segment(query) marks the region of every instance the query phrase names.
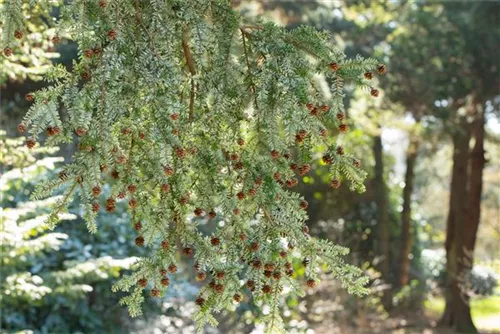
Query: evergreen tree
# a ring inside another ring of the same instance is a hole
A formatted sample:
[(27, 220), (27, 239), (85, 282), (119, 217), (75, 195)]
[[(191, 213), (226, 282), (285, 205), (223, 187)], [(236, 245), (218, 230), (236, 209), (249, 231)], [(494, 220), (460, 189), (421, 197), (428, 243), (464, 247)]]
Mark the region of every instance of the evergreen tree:
[[(74, 244), (86, 242), (77, 238), (71, 241), (70, 236), (78, 235), (77, 230), (65, 226), (78, 217), (73, 213), (66, 213), (58, 215), (65, 223), (56, 231), (48, 231), (44, 221), (49, 213), (49, 205), (57, 201), (57, 196), (38, 201), (29, 201), (25, 192), (37, 180), (49, 177), (51, 172), (60, 158), (48, 157), (36, 160), (35, 155), (54, 152), (55, 148), (38, 148), (31, 151), (24, 147), (22, 139), (6, 139), (3, 130), (0, 134), (0, 164), (2, 168), (2, 181), (0, 185), (1, 198), (0, 241), (1, 258), (0, 293), (2, 312), (0, 328), (10, 332), (21, 330), (39, 330), (43, 332), (71, 332), (80, 331), (91, 332), (109, 330), (97, 316), (105, 308), (98, 306), (92, 310), (89, 295), (97, 293), (103, 287), (109, 290), (113, 279), (117, 278), (122, 270), (128, 269), (137, 258), (129, 257), (121, 259), (114, 258), (112, 246), (107, 248), (107, 256), (87, 256)], [(94, 248), (102, 247), (102, 242), (93, 244)], [(112, 298), (104, 304), (113, 303)]]
[[(140, 314), (146, 288), (153, 297), (163, 296), (180, 257), (193, 258), (197, 279), (209, 281), (196, 300), (199, 309), (196, 318), (201, 329), (206, 323), (217, 325), (212, 313), (237, 304), (248, 290), (256, 305), (270, 305), (268, 330), (272, 332), (283, 329), (278, 310), (280, 296), (285, 287), (300, 294), (303, 289), (294, 278), (292, 264), (295, 260), (306, 266), (307, 286), (313, 288), (317, 283), (317, 270), (325, 264), (352, 294), (365, 294), (367, 279), (358, 268), (346, 264), (342, 258), (349, 250), (329, 241), (311, 238), (305, 225), (308, 203), (290, 189), (299, 182), (295, 176), (308, 174), (311, 161), (319, 158), (329, 165), (333, 189), (345, 181), (352, 190), (364, 191), (365, 172), (360, 169), (358, 160), (343, 149), (345, 113), (343, 102), (345, 83), (351, 83), (368, 90), (374, 98), (379, 92), (363, 75), (368, 72), (385, 73), (385, 66), (372, 59), (349, 59), (329, 42), (329, 34), (308, 27), (286, 30), (271, 23), (248, 24), (235, 12), (227, 0), (201, 1), (95, 1), (81, 0), (61, 4), (61, 12), (52, 41), (57, 43), (62, 36), (78, 43), (81, 56), (70, 71), (57, 65), (45, 76), (52, 86), (28, 95), (34, 102), (18, 129), (29, 134), (25, 144), (31, 148), (46, 135), (50, 145), (77, 141), (79, 150), (56, 179), (40, 182), (32, 199), (44, 198), (60, 187), (68, 186), (46, 221), (50, 228), (55, 227), (59, 216), (78, 193), (89, 231), (97, 232), (95, 217), (102, 211), (113, 212), (118, 201), (126, 201), (137, 233), (136, 246), (150, 248), (149, 256), (141, 258), (134, 267), (134, 272), (117, 283), (114, 289), (131, 292), (123, 301), (133, 317)], [(7, 6), (3, 12), (6, 24), (20, 30), (19, 6)], [(332, 82), (331, 97), (325, 97), (313, 82), (318, 73)], [(18, 52), (9, 34), (3, 41), (4, 56)], [(328, 149), (317, 157), (312, 148), (316, 142), (323, 142)], [(205, 235), (200, 227), (206, 224), (217, 225), (213, 235)], [(102, 188), (111, 185), (111, 195), (103, 199)]]
[[(7, 81), (23, 81), (27, 79), (36, 80), (40, 80), (42, 76), (50, 67), (52, 58), (55, 58), (56, 54), (48, 36), (55, 34), (49, 25), (52, 20), (50, 16), (50, 7), (56, 4), (43, 1), (36, 2), (31, 6), (21, 1), (15, 1), (1, 0), (0, 5), (3, 11), (12, 13), (9, 19), (0, 21), (0, 34), (4, 40), (9, 40), (9, 44), (2, 48), (4, 54), (10, 54), (10, 57), (0, 57), (0, 88), (4, 88)], [(29, 14), (30, 20), (25, 24), (25, 19)]]

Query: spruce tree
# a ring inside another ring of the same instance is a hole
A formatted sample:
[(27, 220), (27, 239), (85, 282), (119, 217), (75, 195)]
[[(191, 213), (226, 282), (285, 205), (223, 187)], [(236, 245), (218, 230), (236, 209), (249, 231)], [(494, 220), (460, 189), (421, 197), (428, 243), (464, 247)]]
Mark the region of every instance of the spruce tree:
[[(39, 331), (45, 333), (100, 332), (109, 329), (103, 320), (95, 317), (107, 306), (113, 305), (110, 289), (111, 283), (119, 277), (120, 273), (129, 269), (136, 259), (135, 257), (118, 258), (116, 252), (117, 247), (98, 240), (91, 246), (94, 250), (84, 250), (85, 242), (90, 235), (81, 235), (77, 226), (72, 226), (77, 217), (74, 213), (76, 206), (75, 202), (69, 212), (60, 214), (61, 224), (56, 231), (48, 231), (44, 221), (50, 210), (49, 204), (57, 201), (58, 195), (37, 201), (28, 201), (28, 191), (37, 180), (49, 177), (55, 173), (56, 164), (64, 158), (47, 156), (56, 153), (57, 148), (39, 147), (30, 150), (24, 147), (24, 138), (6, 138), (5, 132), (0, 130), (0, 166), (2, 174), (0, 185), (0, 282), (0, 302), (1, 306), (0, 331), (10, 333)], [(108, 296), (96, 307), (90, 307), (93, 294), (98, 294), (107, 288)], [(103, 224), (109, 232), (111, 221)], [(118, 313), (109, 312), (107, 316), (116, 317)], [(120, 250), (128, 246), (121, 244)]]
[[(51, 86), (26, 96), (34, 102), (19, 127), (20, 132), (27, 132), (26, 146), (35, 148), (42, 138), (49, 145), (77, 142), (79, 149), (57, 179), (41, 182), (31, 196), (35, 199), (44, 198), (63, 185), (68, 186), (46, 222), (52, 229), (73, 198), (79, 195), (90, 233), (97, 232), (96, 215), (114, 211), (117, 201), (126, 201), (137, 235), (135, 241), (138, 247), (148, 247), (150, 256), (139, 259), (133, 273), (117, 283), (114, 289), (131, 292), (122, 301), (133, 316), (139, 316), (146, 292), (153, 297), (162, 297), (180, 260), (193, 257), (196, 278), (206, 283), (195, 302), (199, 307), (196, 317), (200, 330), (207, 323), (217, 325), (212, 313), (236, 306), (247, 293), (257, 305), (269, 305), (268, 331), (273, 332), (282, 330), (278, 301), (284, 289), (301, 294), (305, 288), (317, 286), (319, 268), (327, 267), (349, 292), (360, 295), (365, 293), (367, 280), (359, 269), (343, 262), (348, 250), (329, 241), (310, 237), (306, 224), (308, 203), (291, 190), (310, 169), (311, 160), (320, 159), (330, 167), (332, 189), (346, 182), (352, 190), (363, 191), (365, 174), (357, 159), (342, 149), (346, 117), (343, 103), (345, 83), (367, 89), (374, 98), (378, 96), (371, 73), (385, 74), (385, 66), (372, 59), (347, 59), (341, 50), (331, 44), (329, 34), (306, 27), (288, 30), (271, 23), (249, 23), (231, 8), (231, 2), (226, 0), (198, 1), (146, 1), (77, 0), (61, 3), (52, 43), (67, 39), (78, 43), (79, 57), (70, 70), (57, 65), (45, 76)], [(18, 5), (4, 7), (3, 20), (11, 32), (25, 30)], [(4, 38), (2, 47), (6, 57), (22, 51), (12, 32)], [(306, 283), (298, 282), (292, 268), (294, 261), (306, 267)], [(330, 93), (324, 94), (315, 83), (320, 75), (332, 83)], [(328, 148), (319, 158), (312, 150), (320, 143)], [(112, 187), (112, 195), (104, 199), (100, 191), (106, 184)], [(205, 224), (214, 228), (213, 234), (203, 233)]]

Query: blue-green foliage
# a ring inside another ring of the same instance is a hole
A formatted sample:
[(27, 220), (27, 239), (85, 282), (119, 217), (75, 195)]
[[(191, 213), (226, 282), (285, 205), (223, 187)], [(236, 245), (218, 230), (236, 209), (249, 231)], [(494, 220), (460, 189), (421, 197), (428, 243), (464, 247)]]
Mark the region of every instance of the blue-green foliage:
[(1, 200), (2, 212), (0, 223), (1, 270), (0, 285), (2, 312), (0, 328), (7, 331), (30, 330), (41, 333), (98, 332), (120, 332), (122, 326), (129, 325), (129, 319), (123, 316), (123, 308), (117, 307), (120, 296), (112, 293), (110, 287), (122, 271), (127, 269), (136, 260), (129, 255), (138, 253), (132, 242), (132, 228), (124, 210), (118, 206), (115, 213), (101, 216), (99, 220), (100, 228), (99, 233), (89, 235), (78, 217), (78, 201), (69, 209), (69, 213), (62, 215), (64, 222), (53, 231), (49, 231), (43, 222), (49, 211), (50, 204), (56, 197), (41, 201), (29, 201), (28, 196), (37, 181), (54, 176), (59, 158), (46, 157), (35, 162), (33, 154), (54, 152), (50, 149), (39, 149), (30, 153), (22, 147), (22, 140), (6, 139), (0, 133), (0, 162), (2, 166)]

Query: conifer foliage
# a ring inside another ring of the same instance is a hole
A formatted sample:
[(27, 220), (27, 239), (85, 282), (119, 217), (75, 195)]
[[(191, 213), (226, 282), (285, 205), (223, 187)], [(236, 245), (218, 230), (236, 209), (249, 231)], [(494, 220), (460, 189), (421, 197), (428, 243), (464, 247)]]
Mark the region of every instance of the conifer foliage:
[[(63, 185), (68, 186), (46, 223), (52, 227), (75, 195), (81, 198), (89, 231), (96, 232), (96, 215), (114, 211), (117, 201), (127, 201), (137, 246), (150, 248), (150, 255), (137, 262), (134, 272), (120, 281), (114, 289), (131, 292), (122, 301), (134, 316), (139, 315), (145, 295), (162, 297), (169, 285), (169, 276), (175, 275), (180, 260), (192, 258), (196, 279), (207, 282), (196, 301), (199, 308), (196, 318), (201, 329), (206, 323), (217, 325), (212, 313), (238, 304), (246, 294), (259, 305), (270, 305), (269, 331), (282, 329), (278, 308), (279, 297), (286, 287), (295, 293), (316, 285), (319, 267), (325, 264), (351, 293), (364, 294), (366, 279), (358, 268), (345, 264), (342, 258), (349, 250), (330, 242), (309, 237), (306, 225), (308, 203), (290, 189), (298, 183), (298, 179), (309, 172), (311, 159), (321, 159), (330, 166), (333, 189), (345, 181), (352, 190), (363, 191), (365, 174), (357, 160), (341, 147), (342, 138), (347, 129), (343, 103), (345, 83), (355, 83), (375, 96), (372, 77), (367, 79), (365, 73), (376, 73), (382, 65), (373, 59), (349, 59), (329, 42), (329, 35), (306, 26), (289, 31), (270, 23), (252, 24), (245, 22), (226, 0), (200, 1), (160, 0), (144, 1), (81, 0), (62, 3), (52, 43), (67, 38), (79, 44), (80, 56), (70, 71), (57, 65), (45, 76), (52, 86), (30, 94), (33, 104), (18, 129), (27, 132), (27, 146), (34, 147), (43, 138), (51, 145), (77, 141), (79, 150), (57, 179), (42, 182), (32, 195), (34, 199), (44, 198)], [(22, 29), (17, 6), (11, 6), (4, 13), (3, 21), (14, 26), (13, 31)], [(306, 266), (307, 282), (296, 282), (292, 267), (294, 261)], [(332, 85), (329, 99), (318, 89), (314, 79), (323, 75)], [(3, 42), (4, 57), (19, 51), (9, 43), (16, 38), (9, 35)], [(321, 157), (314, 156), (312, 150), (320, 142), (329, 148)], [(111, 185), (112, 195), (105, 199), (100, 192), (105, 184)], [(204, 225), (212, 225), (213, 235), (207, 235), (199, 228)]]

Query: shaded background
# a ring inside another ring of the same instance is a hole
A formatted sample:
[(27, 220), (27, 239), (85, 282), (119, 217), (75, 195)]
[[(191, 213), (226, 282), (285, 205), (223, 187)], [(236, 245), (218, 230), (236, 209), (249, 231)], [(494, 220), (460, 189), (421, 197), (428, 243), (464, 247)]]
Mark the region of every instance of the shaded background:
[[(370, 278), (371, 295), (361, 299), (350, 296), (326, 272), (319, 287), (302, 299), (289, 296), (284, 300), (284, 314), (289, 333), (447, 333), (444, 329), (434, 327), (444, 312), (446, 295), (451, 291), (446, 279), (451, 263), (461, 263), (462, 258), (446, 258), (445, 246), (473, 248), (473, 253), (463, 253), (471, 273), (459, 278), (462, 294), (471, 299), (472, 320), (482, 333), (500, 332), (500, 288), (496, 286), (500, 273), (500, 84), (500, 2), (467, 2), (281, 1), (233, 1), (234, 7), (250, 20), (264, 18), (292, 28), (304, 23), (332, 32), (332, 41), (351, 58), (358, 54), (375, 57), (387, 64), (389, 71), (380, 81), (381, 97), (372, 100), (365, 92), (349, 89), (346, 101), (350, 130), (343, 146), (361, 159), (363, 168), (368, 171), (367, 190), (362, 196), (345, 188), (331, 190), (326, 167), (319, 163), (301, 180), (299, 190), (308, 200), (309, 227), (312, 235), (330, 239), (351, 248), (350, 262), (362, 267)], [(195, 309), (193, 300), (199, 288), (192, 275), (192, 264), (185, 262), (164, 300), (147, 299), (144, 316), (131, 320), (125, 308), (118, 305), (121, 294), (111, 292), (111, 285), (145, 250), (135, 247), (133, 230), (125, 206), (118, 203), (116, 213), (99, 215), (99, 232), (93, 235), (87, 232), (76, 199), (65, 221), (51, 232), (42, 225), (53, 198), (42, 202), (29, 200), (29, 194), (38, 180), (56, 176), (63, 160), (68, 160), (75, 148), (70, 145), (55, 149), (26, 150), (15, 129), (29, 107), (24, 94), (45, 86), (40, 76), (51, 63), (60, 63), (69, 68), (76, 57), (76, 46), (65, 40), (55, 48), (46, 38), (53, 35), (46, 22), (35, 17), (29, 24), (24, 56), (0, 59), (1, 110), (0, 163), (2, 168), (0, 301), (1, 305), (0, 331), (13, 332), (28, 330), (38, 333), (192, 333), (196, 328), (190, 319)], [(260, 333), (263, 327), (259, 320), (264, 311), (244, 302), (235, 311), (219, 314), (219, 329), (206, 328), (206, 333)], [(450, 226), (457, 226), (473, 239), (472, 244), (452, 237)], [(299, 277), (305, 271), (299, 267), (294, 269)]]

